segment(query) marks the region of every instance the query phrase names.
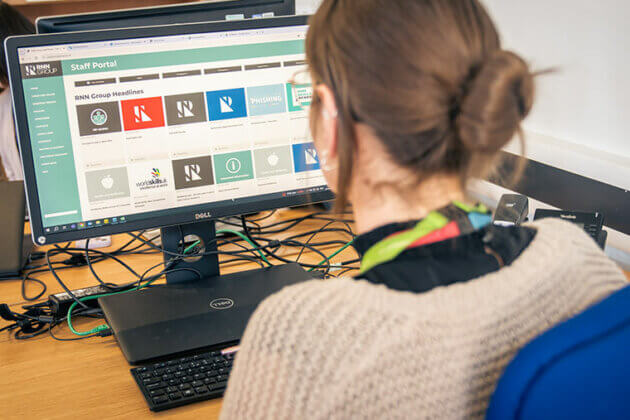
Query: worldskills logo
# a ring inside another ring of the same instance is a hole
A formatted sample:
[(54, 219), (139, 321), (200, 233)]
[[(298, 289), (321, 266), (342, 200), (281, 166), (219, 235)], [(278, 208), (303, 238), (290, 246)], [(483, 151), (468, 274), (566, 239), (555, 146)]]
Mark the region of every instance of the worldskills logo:
[(159, 168), (152, 168), (149, 173), (151, 178), (136, 183), (136, 186), (141, 190), (149, 190), (161, 188), (164, 188), (168, 186), (168, 180), (162, 177), (161, 172)]

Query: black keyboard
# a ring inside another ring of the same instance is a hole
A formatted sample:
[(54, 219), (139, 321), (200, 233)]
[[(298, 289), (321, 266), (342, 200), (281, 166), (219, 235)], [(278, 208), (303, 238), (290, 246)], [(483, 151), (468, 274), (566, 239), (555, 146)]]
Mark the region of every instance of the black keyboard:
[(236, 346), (220, 351), (212, 351), (186, 357), (180, 357), (162, 362), (131, 369), (131, 373), (141, 390), (151, 410), (156, 412), (200, 401), (218, 398), (222, 397), (227, 386), (228, 377), (233, 365), (234, 357), (238, 349)]

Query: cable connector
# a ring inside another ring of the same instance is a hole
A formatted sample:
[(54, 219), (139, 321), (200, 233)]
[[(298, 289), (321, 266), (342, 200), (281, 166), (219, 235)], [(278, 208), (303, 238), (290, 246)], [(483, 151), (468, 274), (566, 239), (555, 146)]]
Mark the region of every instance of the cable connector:
[(62, 260), (62, 264), (69, 266), (72, 266), (79, 267), (87, 265), (87, 261), (85, 255), (83, 254), (76, 254), (78, 255), (74, 255), (70, 258), (63, 261)]
[(273, 240), (268, 243), (268, 247), (274, 250), (275, 250), (281, 247), (281, 242), (278, 240)]
[(113, 335), (113, 330), (110, 328), (106, 328), (108, 329), (104, 329), (97, 332), (97, 335), (102, 338), (105, 338)]
[[(64, 292), (51, 295), (49, 295), (49, 299), (51, 311), (56, 317), (63, 317), (67, 315), (67, 311), (74, 300), (68, 293)], [(110, 293), (112, 290), (100, 285), (71, 291), (78, 299)], [(98, 308), (98, 302), (95, 300), (88, 300), (83, 303), (89, 307), (94, 308)], [(129, 290), (136, 286), (130, 285), (119, 290)]]

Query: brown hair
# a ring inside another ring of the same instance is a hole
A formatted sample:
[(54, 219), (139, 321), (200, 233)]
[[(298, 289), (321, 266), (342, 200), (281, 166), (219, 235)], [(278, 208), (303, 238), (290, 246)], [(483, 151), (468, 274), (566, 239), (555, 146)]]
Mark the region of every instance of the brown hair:
[[(496, 27), (478, 0), (325, 0), (311, 20), (306, 42), (306, 55), (314, 83), (324, 83), (333, 91), (338, 109), (339, 151), (338, 206), (346, 205), (355, 147), (354, 123), (359, 122), (369, 125), (383, 143), (394, 161), (418, 174), (418, 178), (438, 173), (460, 174), (463, 183), (472, 176), (481, 176), (486, 174), (498, 152), (520, 129), (520, 123), (532, 107), (534, 89), (533, 76), (525, 62), (516, 54), (502, 50)], [(312, 117), (318, 114), (319, 101), (315, 95), (312, 106)]]

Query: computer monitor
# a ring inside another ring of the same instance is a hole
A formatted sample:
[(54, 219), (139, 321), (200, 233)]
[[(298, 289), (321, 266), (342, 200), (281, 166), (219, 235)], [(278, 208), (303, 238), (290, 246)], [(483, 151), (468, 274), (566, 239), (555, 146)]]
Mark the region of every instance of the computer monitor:
[(6, 45), (18, 136), (23, 160), (33, 237), (41, 245), (164, 226), (186, 224), (203, 220), (329, 200), (333, 197), (325, 183), (309, 134), (307, 112), (296, 104), (289, 81), (293, 74), (305, 69), (304, 52), (305, 16), (255, 20), (20, 37), (8, 39)]
[(50, 33), (137, 27), (185, 23), (192, 23), (253, 18), (265, 18), (277, 16), (295, 15), (295, 0), (231, 0), (229, 1), (220, 1), (163, 6), (81, 14), (37, 18), (36, 24), (38, 33)]
[[(296, 87), (288, 83), (293, 75), (306, 69), (304, 47), (306, 16), (16, 37), (6, 40), (7, 59), (34, 241), (41, 245), (71, 240), (161, 227), (165, 264), (181, 253), (189, 235), (197, 238), (205, 256), (197, 261), (178, 260), (178, 270), (166, 276), (171, 287), (194, 286), (178, 289), (176, 300), (170, 290), (156, 289), (108, 298), (100, 303), (129, 362), (142, 361), (238, 338), (258, 302), (288, 284), (308, 279), (308, 275), (294, 267), (279, 266), (228, 278), (220, 277), (213, 219), (223, 217), (329, 200), (334, 197), (325, 182), (310, 135), (305, 100), (313, 92), (309, 85)], [(206, 332), (164, 338), (163, 330), (190, 332), (192, 324)], [(209, 304), (217, 300), (231, 309), (229, 314)]]

